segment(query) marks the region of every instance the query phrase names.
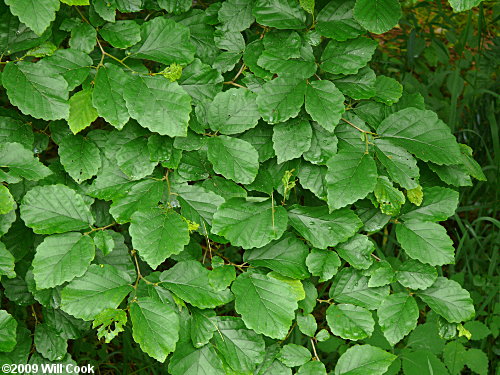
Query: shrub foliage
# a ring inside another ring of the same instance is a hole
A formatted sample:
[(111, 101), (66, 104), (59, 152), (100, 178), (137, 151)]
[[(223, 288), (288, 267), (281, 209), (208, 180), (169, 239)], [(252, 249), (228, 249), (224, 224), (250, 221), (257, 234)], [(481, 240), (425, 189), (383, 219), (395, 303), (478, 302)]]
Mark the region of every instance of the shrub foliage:
[[(458, 143), (446, 124), (425, 107), (421, 94), (406, 91), (395, 78), (375, 74), (369, 64), (378, 46), (376, 35), (395, 28), (403, 12), (398, 0), (229, 0), (210, 4), (180, 0), (26, 0), (0, 1), (1, 102), (0, 119), (0, 271), (3, 293), (0, 316), (0, 363), (74, 363), (68, 344), (86, 340), (111, 344), (125, 334), (136, 342), (127, 344), (164, 364), (159, 367), (170, 374), (302, 374), (385, 374), (421, 367), (443, 375), (446, 366), (425, 346), (406, 348), (404, 341), (413, 330), (420, 341), (434, 327), (445, 340), (467, 332), (460, 323), (475, 317), (472, 299), (458, 282), (442, 277), (441, 267), (455, 262), (454, 244), (440, 223), (455, 213), (459, 196), (455, 188), (485, 177), (467, 145)], [(479, 0), (449, 1), (460, 12), (478, 4)], [(468, 359), (450, 347), (448, 368)], [(324, 353), (338, 353), (333, 361)]]

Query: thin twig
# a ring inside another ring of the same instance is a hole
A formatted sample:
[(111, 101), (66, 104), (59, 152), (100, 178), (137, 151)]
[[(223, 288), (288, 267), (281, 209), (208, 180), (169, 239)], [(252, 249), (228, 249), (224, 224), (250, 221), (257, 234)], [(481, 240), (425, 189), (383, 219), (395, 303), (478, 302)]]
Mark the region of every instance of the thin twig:
[(92, 228), (92, 230), (88, 232), (85, 232), (84, 235), (88, 235), (96, 231), (102, 230), (100, 231), (102, 231), (113, 226), (117, 225), (117, 223), (115, 222), (112, 223), (102, 227)]
[(378, 134), (368, 131), (362, 129), (357, 126), (351, 122), (345, 119), (346, 118), (341, 118), (344, 122), (348, 124), (359, 131), (366, 134), (370, 134), (375, 136), (379, 135)]
[(314, 356), (313, 360), (315, 360), (319, 361), (319, 358), (315, 347), (314, 340), (312, 337), (310, 340), (312, 345)]

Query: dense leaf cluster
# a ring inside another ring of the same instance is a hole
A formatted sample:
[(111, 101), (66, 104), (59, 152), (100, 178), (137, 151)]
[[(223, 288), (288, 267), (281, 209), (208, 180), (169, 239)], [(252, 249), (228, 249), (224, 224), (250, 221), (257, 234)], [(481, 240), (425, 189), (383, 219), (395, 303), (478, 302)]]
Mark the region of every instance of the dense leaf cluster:
[[(375, 74), (369, 64), (379, 44), (374, 36), (391, 30), (403, 14), (398, 0), (229, 0), (210, 4), (180, 0), (60, 0), (3, 0), (0, 4), (0, 52), (2, 56), (0, 127), (0, 272), (4, 295), (0, 317), (0, 363), (67, 363), (80, 360), (67, 352), (68, 340), (77, 340), (90, 332), (107, 342), (128, 329), (141, 350), (164, 365), (169, 374), (292, 374), (367, 374), (382, 374), (414, 371), (417, 365), (441, 374), (448, 370), (431, 352), (397, 346), (432, 309), (435, 317), (419, 327), (422, 337), (431, 324), (447, 340), (465, 331), (461, 323), (474, 317), (473, 301), (460, 284), (441, 276), (440, 266), (455, 263), (454, 245), (441, 223), (455, 213), (458, 203), (457, 187), (485, 177), (467, 145), (457, 143), (448, 126), (425, 107), (421, 94), (407, 91), (394, 78)], [(396, 231), (397, 254), (385, 254), (388, 230)], [(318, 347), (338, 352), (338, 360), (321, 362)], [(458, 12), (480, 3), (476, 1), (449, 1)], [(25, 316), (29, 305), (35, 322)]]

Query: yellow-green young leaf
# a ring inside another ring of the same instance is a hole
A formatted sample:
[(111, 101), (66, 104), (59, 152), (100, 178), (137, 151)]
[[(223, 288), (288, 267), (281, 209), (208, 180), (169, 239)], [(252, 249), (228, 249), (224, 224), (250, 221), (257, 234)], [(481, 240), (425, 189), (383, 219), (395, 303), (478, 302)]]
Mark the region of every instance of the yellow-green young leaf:
[(59, 0), (63, 3), (67, 4), (71, 6), (82, 6), (89, 5), (89, 0)]
[(163, 303), (151, 297), (140, 297), (134, 302), (130, 304), (130, 315), (133, 331), (133, 338), (140, 346), (143, 351), (160, 362), (164, 362), (168, 354), (175, 350), (177, 342), (179, 338), (179, 317), (173, 306), (169, 304)]
[(92, 102), (92, 89), (85, 89), (74, 94), (69, 100), (69, 109), (68, 124), (73, 134), (77, 134), (77, 133), (91, 125), (91, 123), (97, 119), (98, 115), (97, 110), (93, 107)]
[(0, 214), (6, 214), (13, 210), (15, 207), (15, 202), (9, 190), (6, 186), (2, 185), (0, 185)]
[(37, 34), (40, 35), (44, 32), (55, 18), (56, 13), (59, 9), (60, 5), (59, 0), (6, 0), (5, 2), (10, 8), (11, 13), (19, 18), (19, 20), (25, 24)]
[(462, 12), (470, 9), (478, 5), (483, 1), (481, 0), (449, 0), (449, 2), (455, 12)]
[(392, 183), (387, 177), (383, 176), (379, 176), (377, 179), (377, 183), (374, 190), (374, 194), (376, 198), (380, 208), (381, 212), (387, 215), (394, 216), (398, 215), (402, 205), (405, 203), (405, 197), (403, 193), (398, 189), (394, 187)]

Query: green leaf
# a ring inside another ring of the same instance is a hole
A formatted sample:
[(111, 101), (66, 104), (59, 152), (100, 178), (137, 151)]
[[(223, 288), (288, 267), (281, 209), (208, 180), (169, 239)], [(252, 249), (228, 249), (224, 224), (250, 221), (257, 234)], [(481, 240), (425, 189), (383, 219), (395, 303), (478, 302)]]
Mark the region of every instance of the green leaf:
[(419, 170), (416, 159), (403, 148), (395, 145), (390, 140), (384, 139), (376, 139), (374, 142), (376, 155), (381, 164), (385, 167), (391, 179), (399, 184), (403, 187), (408, 190), (414, 189), (418, 186)]
[(485, 375), (488, 374), (488, 364), (489, 362), (488, 357), (481, 349), (469, 348), (465, 354), (465, 364), (473, 371), (481, 375)]
[(16, 331), (18, 324), (16, 320), (5, 310), (0, 310), (0, 352), (11, 352), (16, 345), (17, 341), (16, 335)]
[(455, 260), (455, 253), (452, 240), (448, 236), (444, 227), (436, 223), (430, 222), (424, 222), (416, 220), (410, 220), (396, 226), (396, 236), (401, 246), (410, 257), (434, 266), (448, 264), (454, 264)]
[(327, 206), (309, 207), (294, 205), (287, 211), (291, 226), (295, 229), (308, 241), (316, 248), (325, 249), (330, 246), (334, 246), (344, 241), (353, 236), (362, 225), (361, 221), (351, 210), (347, 209), (337, 210), (329, 214)]
[(462, 12), (473, 8), (474, 7), (478, 6), (481, 2), (483, 0), (448, 0), (450, 4), (454, 11), (455, 12)]
[(142, 350), (160, 362), (164, 362), (168, 354), (175, 350), (177, 342), (179, 338), (179, 316), (171, 305), (156, 300), (150, 297), (140, 297), (134, 302), (130, 304), (130, 315), (133, 331), (133, 338), (140, 346)]
[[(16, 204), (9, 190), (6, 186), (2, 185), (0, 185), (0, 214), (6, 214), (12, 211), (16, 206)], [(1, 147), (0, 150), (2, 150)]]
[(363, 29), (353, 17), (354, 0), (342, 1), (344, 0), (334, 0), (327, 3), (319, 13), (317, 17), (316, 31), (323, 36), (331, 38), (338, 41), (344, 41), (358, 37), (359, 35), (363, 33)]
[(235, 309), (241, 316), (247, 327), (253, 330), (257, 333), (261, 333), (272, 338), (279, 339), (284, 339), (295, 317), (295, 311), (298, 306), (293, 286), (288, 283), (266, 275), (245, 272), (239, 275), (233, 283), (231, 289), (235, 296)]
[(327, 162), (328, 171), (325, 178), (327, 186), (328, 204), (330, 210), (335, 210), (355, 202), (360, 199), (365, 198), (369, 193), (373, 191), (377, 182), (377, 168), (374, 160), (372, 156), (361, 151), (352, 148), (341, 151)]
[(458, 205), (459, 195), (457, 191), (442, 187), (435, 186), (435, 187), (424, 188), (424, 197), (421, 205), (418, 207), (400, 216), (404, 220), (410, 220), (415, 219), (429, 221), (443, 221), (454, 214)]
[(37, 351), (41, 354), (46, 358), (50, 360), (61, 360), (67, 352), (67, 340), (61, 337), (56, 330), (48, 325), (43, 323), (44, 324), (37, 324), (35, 328), (34, 341)]
[(224, 2), (223, 2), (218, 13), (218, 18), (220, 22), (224, 25), (224, 27), (231, 31), (239, 32), (249, 28), (255, 19), (252, 13), (252, 9), (253, 1), (247, 0), (229, 0)]
[(91, 69), (92, 61), (89, 55), (81, 51), (73, 49), (59, 49), (50, 56), (44, 58), (37, 63), (37, 66), (41, 66), (47, 68), (53, 75), (62, 75), (67, 82), (69, 91), (73, 90), (83, 82), (89, 74)]
[(378, 44), (376, 41), (363, 37), (358, 38), (345, 41), (339, 41), (331, 40), (326, 47), (321, 57), (321, 69), (334, 74), (355, 74), (370, 61)]
[(263, 119), (270, 124), (276, 124), (297, 116), (304, 102), (304, 96), (306, 89), (306, 84), (304, 80), (288, 77), (279, 77), (266, 83), (258, 94), (257, 99), (257, 104)]
[(258, 154), (254, 147), (246, 141), (236, 138), (225, 136), (212, 137), (208, 141), (208, 158), (213, 165), (215, 172), (221, 174), (225, 177), (239, 183), (248, 184), (252, 182), (257, 175), (259, 167)]
[(33, 273), (37, 288), (40, 289), (52, 288), (83, 275), (94, 258), (95, 254), (95, 249), (93, 241), (88, 235), (82, 235), (79, 233), (64, 233), (45, 237), (42, 243), (37, 247), (35, 256), (33, 260)]
[(128, 121), (130, 117), (124, 97), (124, 90), (129, 78), (122, 69), (112, 64), (104, 64), (98, 71), (94, 80), (95, 85), (92, 96), (92, 105), (97, 111), (98, 115), (102, 117), (113, 126), (120, 130)]
[(381, 138), (387, 140), (396, 145), (404, 148), (422, 160), (426, 161), (430, 161), (440, 165), (445, 164), (456, 164), (460, 158), (460, 150), (455, 138), (451, 133), (449, 128), (444, 122), (440, 120), (434, 112), (415, 108), (407, 108), (390, 115), (384, 119), (380, 124), (377, 130)]
[(260, 56), (257, 61), (259, 66), (267, 70), (280, 76), (289, 76), (295, 78), (300, 78), (305, 79), (310, 77), (315, 74), (317, 67), (314, 58), (313, 49), (309, 46), (303, 46), (300, 50), (300, 54), (298, 58), (287, 59), (283, 54), (276, 50), (265, 50)]
[(422, 291), (419, 291), (417, 294), (431, 309), (451, 323), (459, 323), (471, 319), (474, 315), (475, 312), (473, 303), (468, 291), (464, 289), (456, 282), (442, 277), (438, 277), (434, 284), (430, 287)]
[(465, 365), (466, 351), (465, 347), (458, 341), (456, 340), (447, 343), (443, 351), (443, 359), (446, 366), (452, 375), (456, 375), (460, 374)]
[(470, 321), (464, 324), (464, 328), (470, 332), (472, 336), (471, 335), (471, 340), (482, 340), (487, 337), (491, 334), (491, 332), (487, 325), (479, 321)]
[(20, 210), (22, 219), (28, 227), (32, 228), (35, 233), (42, 234), (47, 234), (62, 233), (70, 231), (75, 231), (87, 229), (93, 224), (94, 220), (88, 206), (85, 202), (82, 196), (66, 186), (58, 184), (58, 185), (37, 186), (27, 192), (23, 199)]
[(159, 0), (158, 3), (159, 6), (167, 11), (167, 12), (175, 14), (180, 14), (186, 12), (190, 9), (192, 5), (192, 1), (188, 0)]
[(317, 329), (317, 325), (315, 317), (311, 314), (297, 314), (297, 324), (301, 332), (306, 335), (312, 337), (314, 337), (315, 334)]
[(415, 299), (410, 295), (406, 293), (396, 293), (388, 296), (384, 299), (377, 311), (379, 322), (385, 337), (388, 341), (393, 346), (403, 339), (410, 332), (415, 329), (419, 315), (419, 310)]
[(111, 231), (102, 230), (98, 230), (93, 237), (95, 246), (102, 251), (103, 255), (105, 256), (109, 254), (114, 248), (115, 244), (112, 233)]
[(134, 45), (141, 40), (140, 30), (140, 26), (133, 20), (124, 20), (113, 23), (107, 23), (99, 30), (99, 34), (109, 43), (114, 47), (119, 48), (126, 48), (130, 47)]
[(228, 289), (220, 290), (214, 289), (210, 284), (209, 278), (210, 272), (197, 261), (192, 260), (188, 261), (183, 261), (178, 263), (174, 266), (161, 274), (160, 279), (164, 287), (170, 290), (183, 300), (201, 309), (208, 308), (213, 308), (230, 302), (233, 298), (232, 294)]
[(130, 221), (133, 214), (137, 211), (156, 207), (161, 200), (163, 195), (165, 186), (163, 182), (148, 179), (139, 182), (130, 189), (125, 196), (114, 199), (109, 211), (118, 223), (122, 224)]
[(472, 182), (470, 177), (467, 173), (465, 169), (462, 165), (437, 165), (432, 163), (428, 163), (428, 165), (432, 171), (436, 173), (441, 180), (447, 184), (457, 186), (472, 186)]
[(309, 121), (302, 119), (293, 119), (286, 122), (280, 123), (273, 127), (273, 134), (272, 138), (273, 142), (273, 146), (277, 159), (278, 164), (300, 157), (305, 152), (311, 147), (312, 129)]
[(373, 263), (369, 270), (370, 275), (370, 279), (368, 285), (370, 287), (377, 287), (386, 285), (391, 283), (395, 281), (395, 272), (391, 266), (387, 261), (380, 261)]
[(473, 158), (473, 149), (468, 146), (464, 144), (459, 144), (462, 157), (461, 159), (462, 165), (467, 173), (471, 176), (481, 181), (486, 181), (487, 179), (482, 170), (482, 168)]
[(71, 33), (71, 37), (69, 43), (70, 47), (76, 50), (79, 50), (88, 54), (92, 52), (95, 47), (97, 38), (97, 34), (96, 30), (93, 26), (86, 22), (83, 22), (72, 28)]
[(200, 348), (207, 344), (213, 337), (214, 333), (217, 329), (216, 320), (216, 314), (214, 310), (201, 310), (194, 307), (190, 309), (191, 313), (191, 323), (190, 332), (191, 340), (193, 344), (196, 348)]
[(319, 276), (319, 282), (323, 282), (329, 280), (336, 274), (339, 267), (341, 263), (338, 256), (335, 252), (330, 250), (312, 249), (310, 254), (307, 256), (306, 263), (310, 273), (314, 276)]
[[(220, 72), (213, 68), (209, 65), (202, 63), (199, 59), (195, 59), (190, 65), (183, 69), (181, 77), (178, 82), (192, 98), (194, 102), (212, 101), (216, 94), (221, 91), (224, 80)], [(226, 2), (222, 4), (228, 4)]]
[(256, 126), (260, 118), (260, 114), (256, 102), (256, 94), (248, 90), (240, 88), (235, 88), (217, 94), (209, 107), (207, 115), (207, 120), (212, 130), (217, 131), (223, 134), (238, 134)]
[(294, 367), (303, 365), (311, 359), (311, 354), (309, 350), (303, 346), (291, 343), (284, 345), (278, 354), (277, 357), (280, 361), (288, 367)]
[(67, 118), (69, 114), (68, 93), (68, 85), (65, 79), (60, 75), (54, 75), (52, 71), (42, 65), (38, 65), (26, 62), (11, 63), (6, 64), (2, 74), (2, 82), (11, 103), (19, 108), (24, 114), (39, 118), (46, 120), (54, 120)]
[(357, 234), (350, 238), (347, 242), (341, 243), (335, 248), (340, 257), (347, 261), (352, 267), (359, 269), (367, 269), (371, 266), (373, 259), (371, 255), (375, 249), (375, 245), (366, 235)]
[(402, 15), (401, 6), (398, 0), (356, 0), (356, 4), (354, 8), (354, 17), (364, 28), (373, 33), (378, 34), (384, 33), (395, 27)]
[(104, 338), (105, 343), (108, 343), (121, 332), (123, 332), (128, 319), (125, 311), (120, 309), (106, 309), (97, 315), (94, 320), (92, 324), (92, 328), (96, 328), (99, 327), (97, 331), (97, 337), (100, 339)]
[(285, 276), (296, 279), (304, 279), (308, 277), (309, 273), (306, 267), (305, 262), (308, 255), (308, 248), (304, 243), (291, 234), (285, 234), (281, 239), (274, 241), (263, 247), (245, 251), (244, 256), (244, 261), (249, 263), (253, 266), (258, 267), (265, 267), (277, 272)]
[(421, 263), (417, 260), (409, 259), (402, 264), (398, 269), (396, 273), (396, 277), (399, 283), (405, 287), (413, 289), (426, 289), (432, 285), (436, 280), (438, 276), (437, 271), (433, 266), (427, 264)]
[(325, 366), (322, 362), (316, 361), (309, 361), (303, 365), (299, 368), (296, 374), (299, 375), (327, 375)]
[(398, 357), (381, 349), (370, 345), (354, 345), (341, 355), (335, 367), (334, 375), (340, 375), (344, 374), (353, 375), (362, 375), (366, 374), (375, 375), (381, 375), (385, 373), (393, 361)]
[(389, 295), (389, 287), (380, 287), (372, 288), (368, 286), (369, 279), (360, 272), (350, 267), (346, 268), (343, 268), (335, 277), (329, 293), (330, 297), (339, 303), (353, 304), (370, 310), (374, 310), (378, 308), (386, 296)]
[(344, 105), (345, 98), (340, 91), (331, 81), (322, 80), (320, 81), (314, 81), (307, 85), (305, 96), (305, 109), (311, 116), (313, 120), (317, 122), (325, 129), (330, 132), (333, 132), (341, 117), (345, 110)]
[(263, 247), (273, 240), (280, 238), (286, 229), (288, 218), (285, 209), (281, 206), (274, 206), (272, 201), (268, 200), (258, 202), (248, 201), (243, 198), (233, 198), (228, 200), (220, 206), (214, 216), (212, 230), (213, 233), (223, 236), (236, 246), (240, 246), (246, 249), (251, 249), (257, 247)]
[(138, 121), (140, 125), (149, 129), (162, 135), (175, 136), (186, 136), (190, 111), (191, 113), (191, 98), (176, 82), (172, 82), (160, 76), (137, 76), (126, 84), (123, 93), (130, 116)]
[(183, 342), (178, 345), (169, 362), (168, 371), (173, 375), (186, 375), (190, 374), (197, 375), (224, 375), (227, 373), (224, 370), (222, 362), (216, 353), (214, 348), (210, 345), (206, 345), (198, 349), (194, 347), (188, 342)]
[(116, 158), (117, 164), (121, 171), (132, 180), (138, 180), (152, 174), (158, 162), (152, 162), (149, 157), (149, 154), (144, 152), (147, 147), (147, 138), (136, 138), (124, 144), (118, 151), (115, 156)]
[[(163, 17), (156, 17), (150, 21), (143, 23), (141, 27), (141, 42), (130, 50), (131, 54), (136, 58), (153, 60), (168, 65), (173, 63), (182, 64), (188, 64), (194, 60), (195, 47), (190, 43), (190, 34), (189, 29), (185, 26), (175, 22), (171, 19)], [(168, 44), (168, 48), (164, 47)]]
[(82, 277), (76, 278), (63, 288), (61, 295), (61, 309), (71, 315), (84, 320), (92, 320), (102, 311), (108, 308), (116, 308), (121, 302), (133, 289), (131, 285), (132, 279), (129, 274), (110, 265), (104, 264), (98, 265), (92, 264)]
[(405, 197), (403, 193), (398, 189), (394, 187), (391, 181), (385, 176), (379, 176), (377, 179), (377, 183), (374, 190), (374, 194), (376, 199), (379, 204), (380, 211), (386, 215), (395, 216), (399, 214), (401, 207), (405, 202)]
[(213, 341), (215, 346), (225, 361), (235, 372), (242, 373), (252, 373), (258, 363), (259, 365), (264, 358), (265, 350), (265, 346), (264, 339), (253, 331), (246, 328), (242, 320), (239, 318), (229, 317), (218, 317), (216, 324), (217, 330)]
[(5, 245), (1, 242), (0, 243), (0, 277), (3, 275), (7, 276), (8, 278), (12, 278), (16, 277), (15, 268), (14, 270), (15, 264), (15, 259), (13, 255), (6, 249)]
[(85, 89), (74, 94), (69, 100), (69, 109), (68, 124), (73, 134), (77, 134), (77, 133), (91, 125), (91, 123), (97, 119), (98, 115), (97, 110), (93, 107), (92, 102), (92, 89)]
[[(312, 133), (311, 146), (308, 151), (303, 154), (304, 159), (314, 164), (325, 165), (329, 159), (337, 153), (338, 138), (334, 135), (317, 124), (318, 123), (312, 122), (312, 128), (313, 132)], [(299, 175), (301, 174), (304, 164), (303, 162), (299, 171)], [(325, 173), (327, 168), (324, 168)]]
[(59, 0), (6, 0), (5, 4), (9, 6), (11, 13), (19, 18), (19, 20), (25, 24), (37, 34), (40, 35), (48, 28), (51, 23), (55, 19), (56, 13), (59, 10), (60, 4)]
[(375, 94), (375, 85), (376, 79), (375, 72), (367, 66), (360, 69), (357, 73), (353, 75), (349, 75), (337, 78), (334, 79), (334, 83), (342, 93), (354, 99), (367, 99), (372, 98)]
[(429, 350), (416, 350), (414, 351), (406, 350), (402, 352), (402, 366), (404, 374), (411, 375), (419, 375), (444, 374), (448, 374), (447, 370), (443, 363), (438, 359), (436, 355)]
[(225, 200), (220, 196), (200, 186), (188, 185), (181, 185), (175, 186), (171, 189), (178, 194), (177, 198), (180, 204), (182, 210), (181, 213), (185, 218), (201, 225), (200, 230), (203, 234), (207, 234), (207, 227), (212, 225), (213, 216), (219, 207)]
[(326, 312), (326, 319), (333, 334), (342, 337), (341, 338), (355, 341), (364, 339), (371, 336), (373, 332), (375, 323), (372, 316), (371, 312), (367, 309), (349, 304), (331, 304)]
[(99, 149), (92, 141), (80, 136), (67, 136), (60, 142), (58, 151), (61, 163), (70, 176), (78, 183), (85, 181), (96, 175), (101, 166), (101, 158)]
[(77, 319), (59, 309), (43, 309), (43, 315), (45, 320), (48, 325), (52, 327), (58, 332), (60, 336), (66, 339), (76, 339), (81, 337), (83, 332), (84, 332), (89, 328), (89, 324), (83, 320)]
[(172, 255), (180, 253), (189, 242), (189, 236), (188, 225), (179, 214), (172, 210), (167, 210), (159, 208), (153, 208), (149, 209), (142, 209), (136, 212), (132, 216), (129, 230), (134, 248), (138, 250), (140, 256), (144, 260), (154, 269)]
[(375, 95), (373, 99), (378, 102), (380, 102), (390, 106), (398, 102), (402, 94), (403, 88), (399, 82), (392, 78), (381, 75), (376, 77), (375, 88)]
[(299, 5), (298, 1), (288, 0), (257, 0), (254, 4), (253, 9), (253, 13), (256, 19), (259, 24), (280, 29), (302, 29), (305, 27), (306, 15)]

